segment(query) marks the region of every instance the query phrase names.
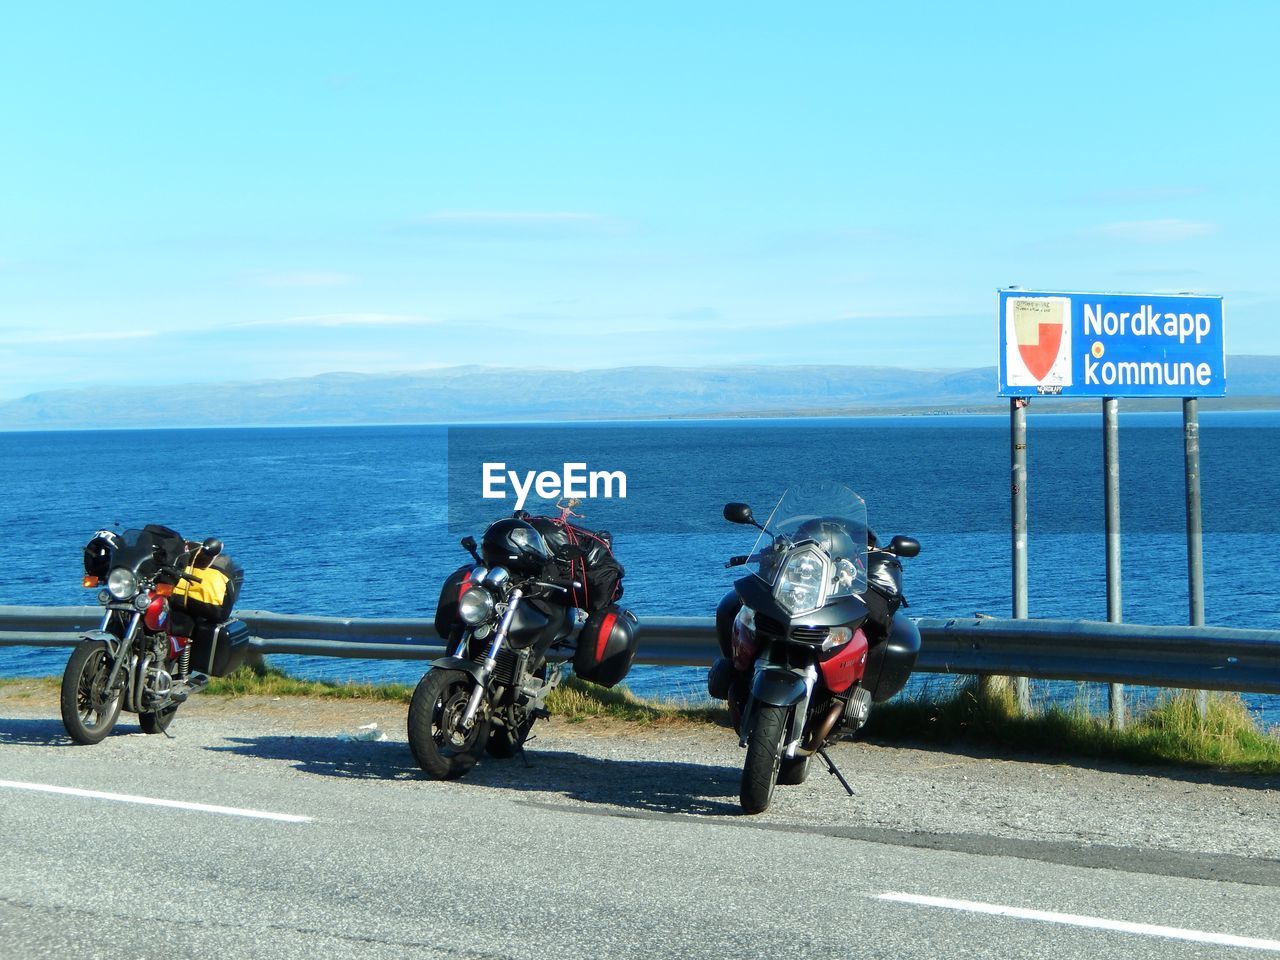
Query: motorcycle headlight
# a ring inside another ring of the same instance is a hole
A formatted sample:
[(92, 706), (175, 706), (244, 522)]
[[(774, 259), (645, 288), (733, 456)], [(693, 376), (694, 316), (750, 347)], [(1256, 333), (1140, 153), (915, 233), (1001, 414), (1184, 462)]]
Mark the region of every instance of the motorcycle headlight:
[(492, 618), (495, 610), (495, 604), (492, 596), (488, 591), (478, 587), (471, 587), (464, 591), (459, 599), (459, 615), (463, 622), (472, 625), (480, 624)]
[(821, 607), (828, 579), (828, 562), (821, 554), (812, 550), (802, 550), (794, 553), (787, 559), (775, 587), (775, 595), (781, 605), (793, 616), (813, 611)]
[(122, 567), (118, 567), (110, 571), (107, 583), (107, 588), (112, 597), (118, 600), (129, 600), (137, 593), (137, 580), (132, 571)]

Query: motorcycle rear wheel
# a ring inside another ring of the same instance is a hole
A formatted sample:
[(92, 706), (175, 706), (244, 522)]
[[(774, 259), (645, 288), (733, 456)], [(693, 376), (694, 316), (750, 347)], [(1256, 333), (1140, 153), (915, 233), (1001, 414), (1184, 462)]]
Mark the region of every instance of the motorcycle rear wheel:
[(408, 738), (412, 754), (424, 772), (435, 779), (456, 779), (470, 771), (483, 754), (490, 737), (491, 721), (483, 699), (470, 730), (462, 729), (461, 720), (476, 682), (466, 672), (456, 670), (430, 669), (415, 688), (408, 715)]
[(173, 704), (158, 711), (153, 711), (139, 713), (139, 723), (144, 734), (161, 734), (167, 730), (180, 704)]
[(60, 696), (61, 715), (68, 734), (76, 744), (89, 745), (98, 743), (110, 734), (116, 723), (121, 709), (122, 691), (118, 691), (110, 698), (105, 688), (112, 668), (106, 643), (101, 641), (84, 641), (75, 648), (64, 671)]
[(536, 718), (531, 715), (527, 715), (514, 732), (507, 726), (493, 726), (486, 749), (490, 756), (496, 759), (507, 759), (513, 757), (523, 746), (530, 734)]
[(740, 792), (740, 802), (745, 813), (752, 814), (761, 813), (768, 808), (778, 777), (782, 755), (782, 749), (788, 726), (790, 708), (757, 702), (752, 709), (752, 726), (749, 736)]

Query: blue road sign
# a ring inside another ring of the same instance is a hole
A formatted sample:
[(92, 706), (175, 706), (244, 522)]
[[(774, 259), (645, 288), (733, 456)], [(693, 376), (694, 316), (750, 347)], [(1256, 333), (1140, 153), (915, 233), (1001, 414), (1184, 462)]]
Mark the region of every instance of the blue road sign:
[(1212, 397), (1226, 394), (1224, 317), (1222, 297), (1000, 290), (998, 296), (998, 395), (1004, 397), (1059, 395), (1071, 397)]

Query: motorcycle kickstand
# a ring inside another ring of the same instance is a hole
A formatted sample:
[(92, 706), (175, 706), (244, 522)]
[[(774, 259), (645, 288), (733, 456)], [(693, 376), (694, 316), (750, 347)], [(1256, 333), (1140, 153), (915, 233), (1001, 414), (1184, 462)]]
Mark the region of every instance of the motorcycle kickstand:
[(829, 773), (837, 778), (839, 782), (844, 788), (849, 796), (853, 796), (854, 792), (845, 778), (834, 763), (824, 748), (819, 748), (816, 752), (823, 760), (827, 765)]
[(538, 738), (535, 736), (530, 736), (519, 746), (519, 755), (526, 769), (533, 767), (527, 756), (524, 745)]

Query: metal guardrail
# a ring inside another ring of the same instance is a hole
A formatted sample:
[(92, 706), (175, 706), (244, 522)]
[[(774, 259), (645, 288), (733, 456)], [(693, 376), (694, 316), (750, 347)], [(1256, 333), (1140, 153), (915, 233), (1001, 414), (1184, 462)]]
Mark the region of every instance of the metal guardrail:
[[(916, 670), (931, 673), (994, 675), (1280, 694), (1280, 631), (1209, 627), (1153, 626), (1086, 621), (974, 619), (919, 619), (923, 646)], [(429, 660), (444, 653), (430, 618), (364, 619), (286, 615), (253, 610), (236, 613), (250, 628), (252, 647), (260, 653), (380, 659)], [(638, 662), (646, 664), (708, 666), (717, 653), (713, 618), (644, 617)], [(72, 646), (81, 631), (98, 627), (101, 607), (46, 607), (0, 606), (0, 645)]]

